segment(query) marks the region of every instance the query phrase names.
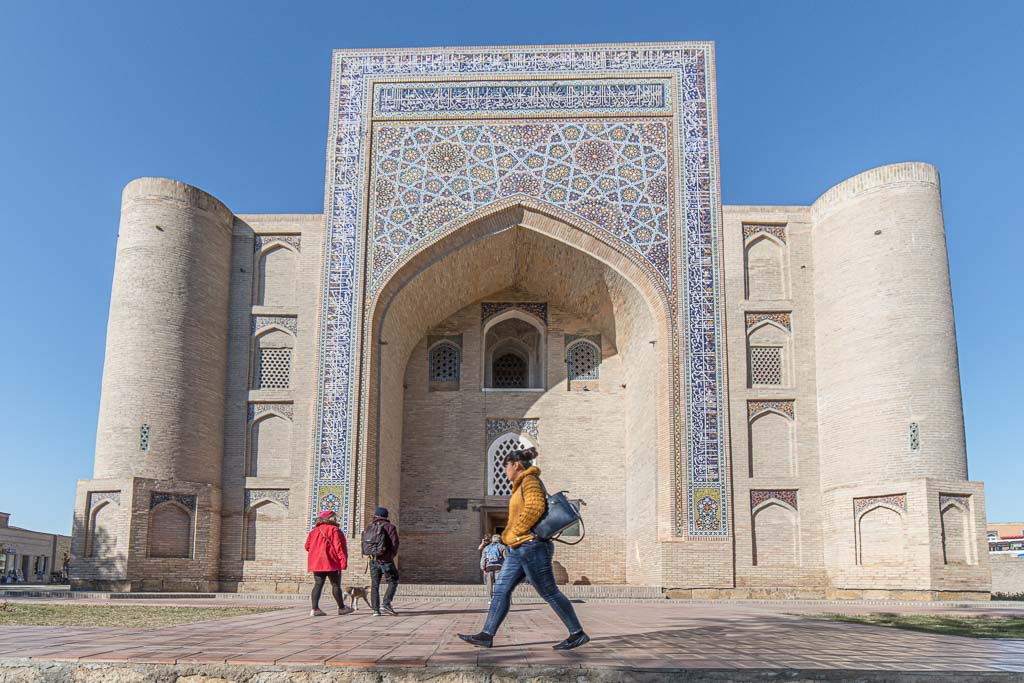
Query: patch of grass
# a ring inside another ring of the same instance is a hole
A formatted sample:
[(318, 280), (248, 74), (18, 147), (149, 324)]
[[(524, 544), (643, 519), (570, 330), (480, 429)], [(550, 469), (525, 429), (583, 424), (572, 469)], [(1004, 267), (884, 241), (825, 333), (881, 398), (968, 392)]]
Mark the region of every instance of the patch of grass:
[(2, 603), (0, 607), (0, 626), (94, 626), (128, 628), (152, 628), (200, 622), (271, 611), (278, 608), (190, 607), (114, 605), (86, 605), (43, 603)]
[(1024, 638), (1024, 617), (1005, 616), (966, 616), (876, 613), (867, 615), (835, 614), (807, 615), (820, 619), (850, 623), (855, 623), (896, 628), (929, 633), (977, 638), (1001, 638), (1014, 639)]

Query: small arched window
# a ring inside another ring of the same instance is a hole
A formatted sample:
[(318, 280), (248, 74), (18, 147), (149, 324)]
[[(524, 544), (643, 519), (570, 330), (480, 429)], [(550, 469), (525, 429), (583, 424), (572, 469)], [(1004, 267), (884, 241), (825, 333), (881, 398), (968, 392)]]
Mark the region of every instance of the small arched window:
[(452, 342), (441, 342), (432, 347), (429, 354), (429, 382), (458, 382), (460, 378), (460, 366), (461, 354), (459, 348)]
[(593, 381), (599, 379), (600, 357), (600, 351), (595, 344), (585, 341), (580, 341), (573, 344), (568, 348), (566, 357), (568, 376), (569, 381)]

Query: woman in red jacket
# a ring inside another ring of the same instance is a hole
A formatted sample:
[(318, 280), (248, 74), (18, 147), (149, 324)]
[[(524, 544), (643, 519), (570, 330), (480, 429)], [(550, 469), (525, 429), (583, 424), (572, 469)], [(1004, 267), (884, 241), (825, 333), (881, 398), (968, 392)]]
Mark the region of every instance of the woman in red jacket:
[(310, 532), (304, 546), (308, 553), (307, 569), (314, 574), (315, 582), (311, 595), (312, 603), (311, 616), (326, 616), (318, 607), (325, 579), (330, 579), (333, 597), (338, 606), (338, 614), (343, 615), (354, 611), (344, 605), (341, 587), (341, 571), (347, 568), (347, 541), (339, 526), (339, 522), (334, 512), (327, 510), (320, 512), (313, 528)]

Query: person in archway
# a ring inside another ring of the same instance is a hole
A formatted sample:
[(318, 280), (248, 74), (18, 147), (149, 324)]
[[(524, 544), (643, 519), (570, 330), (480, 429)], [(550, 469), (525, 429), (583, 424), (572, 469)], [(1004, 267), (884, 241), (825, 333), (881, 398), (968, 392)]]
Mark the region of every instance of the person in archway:
[(315, 580), (311, 595), (312, 608), (310, 616), (326, 616), (319, 606), (320, 599), (325, 580), (330, 580), (333, 598), (337, 604), (339, 615), (348, 614), (354, 610), (345, 606), (341, 589), (341, 573), (347, 566), (347, 543), (344, 535), (340, 530), (338, 518), (333, 511), (325, 510), (320, 512), (304, 546), (308, 553), (308, 571), (312, 572)]
[[(389, 519), (389, 511), (383, 507), (377, 507), (371, 522), (363, 532), (362, 553), (370, 558), (371, 590), (371, 607), (373, 616), (381, 616), (382, 613), (397, 616), (392, 604), (399, 582), (399, 574), (395, 561), (399, 546), (399, 535), (396, 527)], [(383, 577), (389, 584), (382, 603), (380, 595), (380, 582)]]
[(491, 647), (495, 634), (508, 613), (512, 591), (527, 577), (539, 595), (549, 604), (569, 631), (569, 637), (552, 647), (557, 650), (569, 650), (587, 643), (590, 639), (581, 626), (572, 604), (557, 587), (552, 569), (553, 541), (534, 537), (532, 530), (545, 513), (547, 505), (545, 491), (540, 479), (540, 469), (531, 464), (537, 456), (536, 448), (531, 448), (509, 452), (504, 461), (505, 474), (513, 484), (509, 505), (509, 521), (500, 540), (511, 549), (498, 575), (486, 622), (481, 632), (472, 635), (458, 634), (463, 641), (479, 647)]

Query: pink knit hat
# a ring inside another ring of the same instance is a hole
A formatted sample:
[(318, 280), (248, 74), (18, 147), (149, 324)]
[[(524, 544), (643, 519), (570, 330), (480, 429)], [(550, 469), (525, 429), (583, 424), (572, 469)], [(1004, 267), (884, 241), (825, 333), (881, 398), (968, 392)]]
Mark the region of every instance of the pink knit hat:
[(328, 510), (324, 510), (319, 513), (318, 517), (321, 519), (327, 519), (335, 515), (334, 511)]

